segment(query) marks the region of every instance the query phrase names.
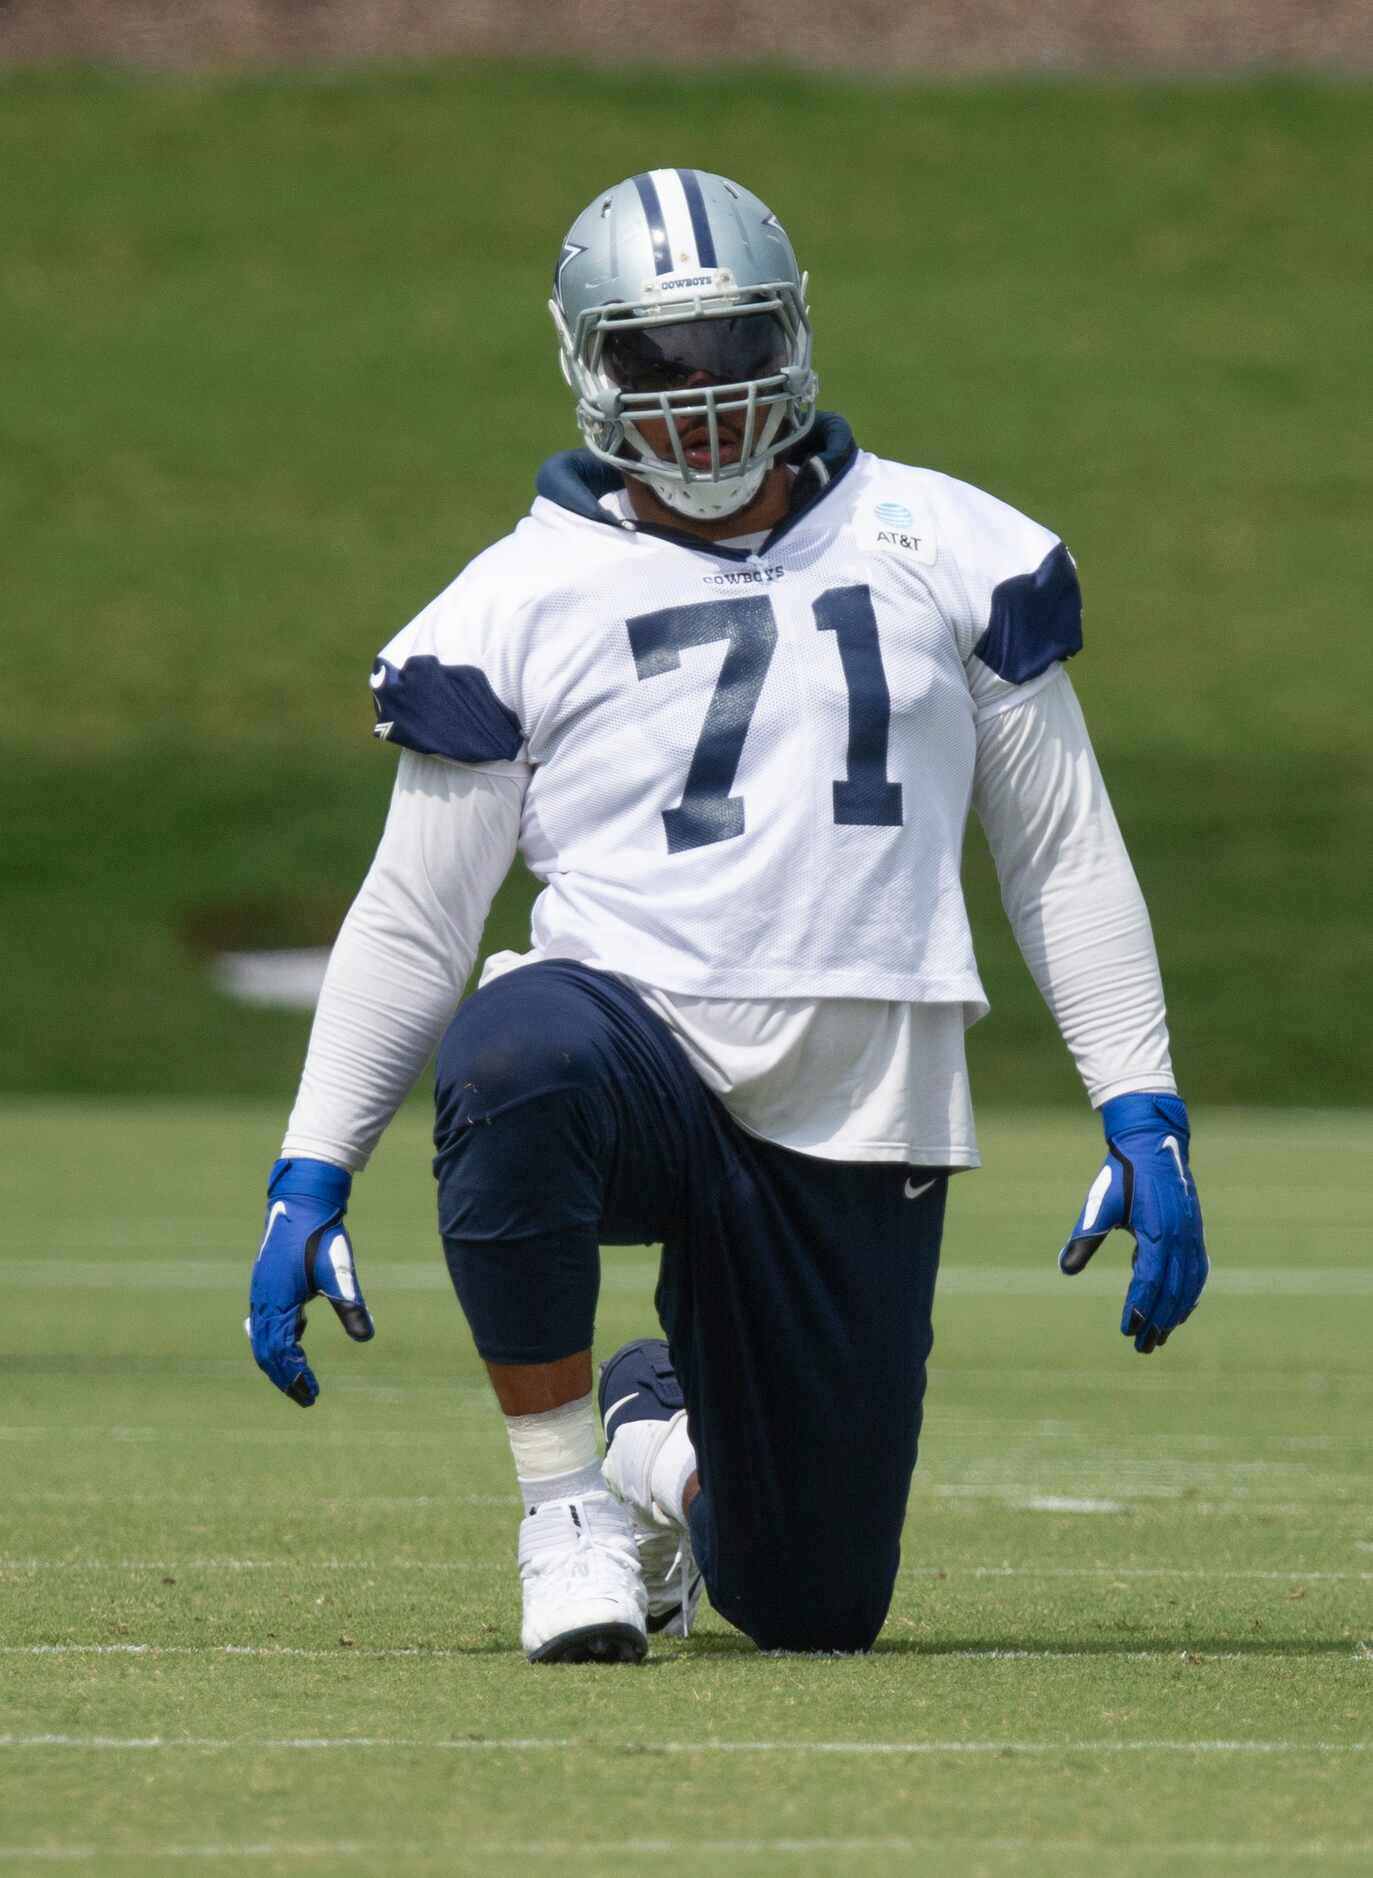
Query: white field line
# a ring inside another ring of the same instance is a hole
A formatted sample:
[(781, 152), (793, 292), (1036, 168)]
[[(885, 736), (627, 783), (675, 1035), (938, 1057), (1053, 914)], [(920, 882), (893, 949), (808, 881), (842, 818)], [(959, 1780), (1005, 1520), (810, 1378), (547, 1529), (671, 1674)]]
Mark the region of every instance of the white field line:
[(166, 1737), (46, 1734), (26, 1736), (0, 1734), (0, 1749), (99, 1751), (384, 1751), (462, 1753), (576, 1753), (653, 1755), (666, 1757), (708, 1755), (886, 1758), (968, 1755), (1162, 1754), (1274, 1757), (1309, 1755), (1365, 1755), (1373, 1748), (1370, 1741), (1174, 1739), (962, 1740), (851, 1741), (791, 1740), (673, 1740), (622, 1742), (567, 1737), (435, 1738), (376, 1736), (221, 1737), (199, 1736)]
[[(279, 1450), (283, 1444), (282, 1429), (247, 1429), (229, 1424), (219, 1425), (77, 1426), (27, 1424), (0, 1426), (0, 1442), (77, 1441), (87, 1444), (100, 1440), (131, 1444), (173, 1442), (184, 1447), (193, 1441), (228, 1442), (237, 1447), (248, 1445), (270, 1445)], [(369, 1428), (365, 1438), (366, 1448), (401, 1448), (412, 1450), (422, 1446), (440, 1444), (451, 1450), (455, 1437), (455, 1426), (383, 1429)], [(358, 1449), (360, 1437), (344, 1432), (316, 1433), (312, 1427), (309, 1433), (309, 1449)], [(454, 1402), (455, 1419), (465, 1416), (467, 1405)], [(482, 1420), (488, 1420), (483, 1404)]]
[[(956, 1497), (1013, 1488), (1020, 1499), (1027, 1493), (1026, 1472), (1053, 1469), (1042, 1490), (1053, 1492), (1067, 1485), (1078, 1492), (1109, 1483), (1114, 1490), (1094, 1497), (1181, 1497), (1182, 1488), (1264, 1479), (1290, 1497), (1296, 1488), (1314, 1505), (1359, 1507), (1364, 1476), (1358, 1469), (1321, 1471), (1300, 1456), (1312, 1453), (1346, 1454), (1352, 1462), (1373, 1447), (1373, 1435), (1299, 1437), (1271, 1434), (1225, 1437), (1198, 1434), (1169, 1436), (1172, 1459), (1154, 1464), (1121, 1463), (1093, 1450), (1099, 1439), (1088, 1426), (1069, 1423), (971, 1425), (932, 1413), (926, 1438), (936, 1451), (931, 1473), (958, 1476), (953, 1481), (917, 1477), (915, 1490)], [(283, 1430), (209, 1424), (0, 1424), (0, 1444), (31, 1446), (46, 1443), (142, 1445), (177, 1444), (282, 1445)], [(478, 1419), (489, 1432), (492, 1419), (484, 1400), (453, 1402), (443, 1425), (370, 1429), (365, 1440), (370, 1448), (450, 1448), (458, 1434), (469, 1435)], [(975, 1479), (992, 1442), (1024, 1467), (1013, 1481)], [(318, 1433), (310, 1429), (310, 1449), (357, 1448), (357, 1437), (343, 1431)], [(1294, 1458), (1243, 1459), (1256, 1445)], [(1052, 1447), (1059, 1466), (1045, 1460), (1045, 1447)]]
[(1373, 1582), (1373, 1571), (1324, 1571), (1213, 1567), (1185, 1568), (1166, 1566), (1145, 1566), (957, 1565), (946, 1567), (922, 1565), (901, 1568), (901, 1577), (970, 1576), (977, 1578), (1040, 1578), (1069, 1579), (1085, 1577), (1103, 1579), (1229, 1580), (1327, 1582)]
[[(230, 1259), (76, 1259), (67, 1257), (63, 1240), (49, 1241), (42, 1258), (20, 1258), (0, 1259), (0, 1282), (9, 1287), (40, 1285), (44, 1288), (246, 1290), (250, 1252)], [(1373, 1270), (1365, 1266), (1246, 1266), (1218, 1264), (1211, 1273), (1211, 1295), (1328, 1298), (1373, 1296)], [(939, 1291), (941, 1296), (1097, 1298), (1106, 1287), (1104, 1273), (1095, 1281), (1065, 1281), (1050, 1259), (1047, 1265), (990, 1266), (949, 1264), (940, 1272)], [(428, 1261), (378, 1262), (371, 1289), (374, 1298), (398, 1292), (448, 1292), (452, 1286), (440, 1257)], [(657, 1260), (646, 1258), (631, 1264), (608, 1263), (602, 1271), (603, 1290), (650, 1293), (657, 1279)], [(1110, 1274), (1110, 1286), (1116, 1289), (1118, 1274)]]
[[(513, 1509), (522, 1505), (516, 1492), (497, 1493), (463, 1492), (451, 1494), (417, 1495), (360, 1495), (355, 1498), (327, 1495), (303, 1503), (298, 1496), (253, 1495), (255, 1509), (290, 1510), (295, 1518), (313, 1511), (351, 1515), (360, 1509), (405, 1511), (473, 1506)], [(141, 1506), (223, 1510), (224, 1495), (182, 1493), (171, 1487), (165, 1493), (121, 1494), (45, 1491), (5, 1494), (5, 1504), (47, 1504), (90, 1508)], [(1309, 1514), (1320, 1510), (1324, 1503), (1315, 1502), (1301, 1509)]]
[(1124, 1364), (1118, 1369), (1083, 1368), (1025, 1369), (947, 1366), (936, 1360), (929, 1365), (930, 1382), (946, 1392), (964, 1381), (981, 1391), (989, 1382), (999, 1389), (1014, 1385), (1035, 1390), (1100, 1391), (1114, 1394), (1130, 1390), (1170, 1396), (1181, 1391), (1228, 1396), (1239, 1390), (1252, 1390), (1270, 1397), (1279, 1384), (1285, 1394), (1320, 1395), (1343, 1391), (1373, 1392), (1373, 1375), (1368, 1372), (1310, 1371), (1289, 1375), (1269, 1370), (1201, 1370), (1185, 1374)]
[[(1118, 1501), (1087, 1499), (1078, 1507), (1051, 1486), (1029, 1487), (1023, 1480), (999, 1484), (931, 1483), (916, 1476), (912, 1502), (917, 1505), (926, 1497), (958, 1504), (998, 1501), (1011, 1511), (1074, 1511), (1212, 1517), (1226, 1515), (1296, 1519), (1323, 1524), (1373, 1525), (1373, 1508), (1363, 1499), (1336, 1497), (1273, 1501), (1246, 1495), (1211, 1499), (1190, 1498), (1176, 1487), (1129, 1483)], [(298, 1517), (312, 1513), (351, 1515), (363, 1511), (445, 1509), (471, 1505), (512, 1509), (520, 1503), (517, 1493), (467, 1493), (448, 1494), (325, 1496), (304, 1503), (296, 1496), (255, 1495), (254, 1505), (261, 1509), (289, 1509)], [(175, 1505), (180, 1508), (222, 1506), (222, 1496), (169, 1490), (162, 1493), (103, 1494), (98, 1492), (46, 1490), (7, 1492), (6, 1506), (69, 1506), (86, 1508)], [(1373, 1540), (1351, 1540), (1355, 1550), (1373, 1551)]]
[[(33, 1557), (0, 1558), (0, 1572), (38, 1573), (52, 1571), (99, 1572), (216, 1572), (299, 1571), (303, 1560), (236, 1557), (194, 1557), (179, 1559), (48, 1559)], [(314, 1570), (388, 1573), (398, 1571), (447, 1572), (509, 1571), (509, 1561), (460, 1558), (441, 1560), (395, 1560), (330, 1557), (308, 1559), (309, 1568)]]
[[(1159, 1579), (1172, 1581), (1215, 1580), (1322, 1583), (1373, 1582), (1373, 1570), (1264, 1569), (1220, 1567), (1186, 1568), (1163, 1566), (947, 1565), (925, 1564), (902, 1567), (899, 1574), (903, 1578), (970, 1577), (977, 1579)], [(274, 1571), (299, 1573), (301, 1558), (192, 1557), (181, 1559), (115, 1559), (11, 1557), (0, 1559), (0, 1571), (41, 1573), (47, 1571), (114, 1572)], [(391, 1572), (508, 1571), (508, 1561), (462, 1558), (442, 1560), (338, 1558), (309, 1558), (310, 1570)]]
[[(495, 1860), (600, 1860), (618, 1862), (623, 1858), (854, 1855), (870, 1853), (945, 1855), (1071, 1856), (1110, 1859), (1119, 1853), (1119, 1841), (1020, 1837), (915, 1839), (893, 1835), (877, 1837), (705, 1838), (624, 1838), (612, 1840), (462, 1840), (460, 1846), (451, 1842), (270, 1841), (148, 1844), (126, 1849), (85, 1845), (42, 1847), (0, 1846), (0, 1860), (79, 1862), (91, 1860), (275, 1860), (370, 1859), (389, 1865), (393, 1859), (452, 1858)], [(1227, 1859), (1231, 1860), (1367, 1858), (1373, 1851), (1373, 1839), (1354, 1841), (1131, 1840), (1132, 1849), (1145, 1858)]]
[[(1208, 1284), (1208, 1296), (1299, 1297), (1353, 1297), (1373, 1295), (1373, 1271), (1364, 1265), (1287, 1268), (1262, 1266), (1237, 1266), (1220, 1263), (1214, 1267)], [(1064, 1279), (1051, 1260), (1047, 1268), (1020, 1266), (949, 1266), (941, 1269), (938, 1289), (941, 1296), (998, 1297), (1062, 1297), (1081, 1281)], [(1100, 1278), (1093, 1293), (1082, 1292), (1095, 1300), (1106, 1287)], [(1114, 1288), (1117, 1275), (1112, 1272), (1110, 1285)]]
[[(137, 1658), (183, 1657), (274, 1658), (345, 1661), (350, 1657), (447, 1661), (469, 1655), (467, 1651), (441, 1646), (361, 1646), (343, 1643), (328, 1648), (253, 1644), (179, 1645), (144, 1643), (43, 1643), (0, 1646), (0, 1657), (21, 1656), (51, 1658), (78, 1656)], [(1131, 1661), (1181, 1661), (1193, 1664), (1271, 1659), (1290, 1660), (1331, 1660), (1327, 1650), (1258, 1649), (1241, 1651), (1191, 1651), (1183, 1649), (1012, 1649), (990, 1646), (947, 1650), (933, 1647), (919, 1652), (923, 1659), (972, 1662)], [(1348, 1660), (1373, 1664), (1373, 1650), (1359, 1644)], [(513, 1644), (507, 1654), (518, 1654)]]
[(1079, 1515), (1121, 1515), (1129, 1509), (1121, 1500), (1079, 1497), (1056, 1494), (1037, 1494), (1011, 1502), (1021, 1510)]
[[(1270, 1470), (1285, 1464), (1268, 1460), (1227, 1460), (1237, 1448), (1244, 1454), (1256, 1447), (1292, 1454), (1339, 1452), (1373, 1447), (1373, 1436), (1360, 1426), (1334, 1432), (1304, 1433), (1259, 1429), (1241, 1433), (1181, 1432), (1167, 1436), (1170, 1450), (1217, 1457), (1220, 1464), (1239, 1467), (1245, 1471)], [(930, 1418), (942, 1447), (984, 1449), (991, 1441), (1002, 1447), (1009, 1442), (1024, 1447), (1045, 1440), (1083, 1444), (1096, 1451), (1101, 1445), (1100, 1431), (1089, 1421), (1057, 1417), (1041, 1418), (971, 1415), (952, 1408), (941, 1415), (936, 1406)], [(1188, 1466), (1206, 1465), (1205, 1461), (1189, 1460)]]
[[(982, 1399), (988, 1382), (1000, 1390), (1013, 1386), (1034, 1390), (1039, 1395), (1047, 1391), (1123, 1393), (1132, 1391), (1161, 1397), (1194, 1392), (1214, 1398), (1251, 1390), (1271, 1399), (1275, 1386), (1274, 1370), (1179, 1370), (1173, 1361), (1152, 1368), (1135, 1363), (1122, 1343), (1120, 1368), (992, 1368), (946, 1364), (937, 1358), (929, 1365), (929, 1377), (942, 1409), (949, 1394), (966, 1382)], [(331, 1379), (332, 1389), (394, 1389), (407, 1397), (424, 1392), (492, 1399), (485, 1380), (447, 1376), (440, 1379), (384, 1366), (368, 1354), (368, 1379), (339, 1376)], [(1373, 1394), (1373, 1373), (1366, 1371), (1310, 1371), (1275, 1376), (1288, 1400), (1295, 1394), (1317, 1396), (1346, 1393)], [(183, 1368), (198, 1377), (244, 1375), (249, 1360), (245, 1341), (243, 1357), (185, 1358)], [(984, 1419), (1012, 1421), (1011, 1417)]]
[[(1064, 1495), (1050, 1487), (1029, 1487), (1024, 1482), (993, 1484), (944, 1483), (929, 1485), (917, 1477), (911, 1500), (917, 1507), (924, 1495), (947, 1502), (1000, 1502), (1010, 1511), (1046, 1511), (1215, 1517), (1227, 1515), (1300, 1519), (1323, 1524), (1373, 1525), (1373, 1508), (1364, 1500), (1338, 1497), (1272, 1500), (1243, 1495), (1209, 1499), (1187, 1497), (1180, 1489), (1128, 1483), (1116, 1498)], [(1355, 1548), (1373, 1550), (1373, 1541), (1354, 1540)], [(13, 1495), (11, 1504), (33, 1496)]]
[[(1275, 1231), (1296, 1226), (1317, 1231), (1356, 1233), (1367, 1228), (1367, 1217), (1329, 1185), (1280, 1175), (1264, 1180), (1259, 1160), (1248, 1155), (1243, 1182), (1226, 1182), (1208, 1165), (1205, 1189), (1219, 1218), (1222, 1212), (1228, 1228), (1254, 1227)], [(261, 1219), (261, 1201), (233, 1215), (210, 1214), (85, 1217), (55, 1214), (42, 1222), (50, 1242), (94, 1246), (144, 1246), (157, 1239), (181, 1246), (236, 1247)], [(1056, 1178), (1029, 1180), (1003, 1164), (999, 1186), (985, 1181), (956, 1181), (961, 1223), (974, 1228), (1007, 1224), (1029, 1234), (1043, 1221), (1051, 1238), (1060, 1223), (1060, 1210), (1075, 1198)], [(427, 1206), (411, 1214), (380, 1213), (364, 1222), (367, 1242), (401, 1255), (438, 1241), (435, 1211)], [(1373, 1121), (1368, 1130), (1342, 1150), (1331, 1143), (1325, 1150), (1332, 1159), (1365, 1155), (1373, 1136)], [(0, 1250), (32, 1251), (35, 1235), (11, 1228), (0, 1234)], [(612, 1255), (627, 1253), (630, 1248), (606, 1248)]]
[(1309, 1463), (1191, 1460), (1181, 1456), (1171, 1462), (1137, 1463), (1081, 1452), (1046, 1455), (1044, 1443), (1005, 1444), (992, 1466), (984, 1453), (965, 1442), (937, 1444), (938, 1462), (925, 1482), (917, 1478), (915, 1498), (940, 1486), (943, 1500), (984, 1497), (989, 1491), (1004, 1499), (1021, 1499), (1029, 1491), (1059, 1491), (1139, 1502), (1138, 1510), (1150, 1511), (1150, 1502), (1185, 1500), (1200, 1503), (1220, 1486), (1223, 1498), (1257, 1507), (1298, 1501), (1331, 1514), (1373, 1520), (1373, 1508), (1366, 1491), (1366, 1471), (1322, 1472)]
[[(503, 1493), (470, 1492), (427, 1495), (361, 1495), (354, 1497), (326, 1495), (303, 1502), (298, 1495), (253, 1495), (255, 1509), (289, 1509), (298, 1517), (309, 1512), (354, 1513), (361, 1509), (409, 1511), (428, 1508), (441, 1509), (461, 1506), (518, 1507), (522, 1500), (514, 1491)], [(166, 1506), (170, 1504), (183, 1509), (198, 1507), (223, 1509), (224, 1495), (183, 1493), (171, 1487), (165, 1493), (110, 1494), (48, 1490), (4, 1493), (7, 1508), (18, 1504), (71, 1506), (91, 1508), (107, 1506)], [(1319, 1510), (1325, 1503), (1313, 1502), (1300, 1509), (1309, 1514)]]

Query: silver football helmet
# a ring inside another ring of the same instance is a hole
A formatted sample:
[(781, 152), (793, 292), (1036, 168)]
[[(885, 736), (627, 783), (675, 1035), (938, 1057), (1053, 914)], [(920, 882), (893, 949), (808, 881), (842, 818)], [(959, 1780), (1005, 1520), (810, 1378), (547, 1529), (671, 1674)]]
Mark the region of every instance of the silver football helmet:
[(818, 382), (812, 367), (806, 285), (785, 232), (765, 203), (725, 177), (690, 169), (658, 169), (632, 177), (599, 194), (568, 230), (557, 266), (550, 309), (559, 337), (562, 369), (577, 398), (577, 420), (590, 452), (626, 475), (640, 478), (674, 511), (700, 520), (728, 516), (754, 499), (773, 460), (797, 441), (813, 422)]

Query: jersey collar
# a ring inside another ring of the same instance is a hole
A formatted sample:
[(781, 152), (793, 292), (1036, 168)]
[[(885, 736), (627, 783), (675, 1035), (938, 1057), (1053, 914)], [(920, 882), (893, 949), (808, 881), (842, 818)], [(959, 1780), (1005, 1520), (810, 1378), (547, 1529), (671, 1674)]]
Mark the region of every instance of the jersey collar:
[[(770, 533), (757, 554), (767, 553), (843, 479), (858, 457), (858, 447), (846, 419), (834, 413), (818, 412), (813, 425), (781, 459), (796, 470), (789, 513)], [(561, 452), (544, 462), (536, 478), (536, 493), (580, 517), (616, 528), (627, 525), (601, 506), (602, 498), (625, 487), (622, 475), (584, 449)], [(753, 558), (750, 552), (706, 540), (673, 528), (638, 522), (632, 532), (671, 542), (724, 559), (744, 562)]]

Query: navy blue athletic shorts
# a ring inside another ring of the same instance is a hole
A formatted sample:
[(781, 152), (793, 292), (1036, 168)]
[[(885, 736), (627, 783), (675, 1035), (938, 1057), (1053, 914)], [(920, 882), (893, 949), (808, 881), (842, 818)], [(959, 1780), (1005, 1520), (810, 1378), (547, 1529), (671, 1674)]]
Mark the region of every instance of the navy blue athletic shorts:
[(763, 1648), (853, 1651), (871, 1646), (889, 1607), (920, 1426), (947, 1181), (942, 1170), (820, 1160), (760, 1140), (740, 1128), (700, 1080), (664, 1023), (619, 979), (572, 962), (544, 961), (511, 971), (463, 1002), (438, 1053), (435, 1138), (440, 1230), (452, 1279), (482, 1357), (497, 1364), (554, 1362), (593, 1344), (601, 1244), (662, 1244), (657, 1307), (684, 1394), (702, 1488), (689, 1515), (693, 1542), (713, 1606)]

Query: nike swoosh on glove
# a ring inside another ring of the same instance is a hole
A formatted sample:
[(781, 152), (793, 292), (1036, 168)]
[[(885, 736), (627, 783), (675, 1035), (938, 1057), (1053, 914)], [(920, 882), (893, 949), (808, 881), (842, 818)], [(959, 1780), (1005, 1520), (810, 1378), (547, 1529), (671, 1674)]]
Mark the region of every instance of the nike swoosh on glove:
[(1108, 1152), (1059, 1260), (1060, 1271), (1071, 1276), (1080, 1274), (1112, 1229), (1123, 1228), (1134, 1236), (1136, 1245), (1121, 1324), (1122, 1335), (1134, 1337), (1136, 1350), (1145, 1355), (1160, 1347), (1196, 1306), (1210, 1272), (1200, 1206), (1189, 1164), (1190, 1123), (1183, 1100), (1168, 1094), (1132, 1093), (1111, 1099), (1101, 1108)]
[(373, 1338), (374, 1324), (358, 1285), (351, 1242), (342, 1222), (351, 1188), (351, 1174), (333, 1164), (302, 1158), (278, 1159), (269, 1176), (264, 1237), (252, 1272), (249, 1316), (245, 1324), (257, 1364), (275, 1385), (302, 1407), (312, 1406), (320, 1390), (300, 1342), (306, 1323), (304, 1306), (316, 1296), (327, 1297), (349, 1337), (360, 1342)]

